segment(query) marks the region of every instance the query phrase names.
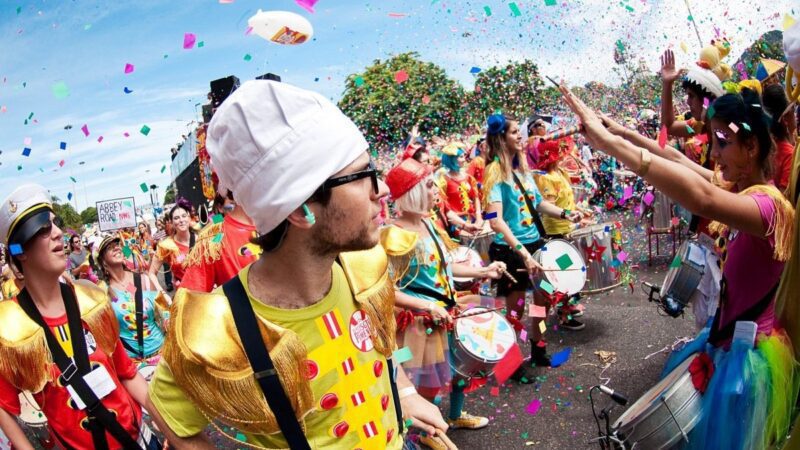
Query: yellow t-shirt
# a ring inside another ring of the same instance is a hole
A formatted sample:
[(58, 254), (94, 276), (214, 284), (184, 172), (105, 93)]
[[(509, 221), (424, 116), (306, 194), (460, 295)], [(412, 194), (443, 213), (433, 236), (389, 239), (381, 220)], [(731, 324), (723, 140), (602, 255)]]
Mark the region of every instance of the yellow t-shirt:
[[(544, 199), (563, 209), (567, 209), (572, 211), (576, 210), (574, 195), (568, 175), (563, 169), (556, 169), (544, 174), (535, 176), (536, 183)], [(542, 221), (545, 229), (548, 235), (564, 234), (565, 235), (573, 231), (575, 227), (573, 223), (566, 219), (554, 218), (546, 215), (542, 215)]]
[[(245, 267), (239, 275), (256, 314), (264, 319), (296, 332), (307, 346), (309, 375), (316, 408), (305, 417), (306, 436), (312, 448), (400, 449), (404, 439), (399, 433), (386, 359), (374, 349), (367, 328), (366, 316), (357, 308), (342, 268), (336, 263), (333, 268), (332, 283), (329, 293), (319, 302), (306, 308), (291, 310), (281, 309), (266, 305), (253, 298), (248, 288), (247, 275), (251, 266)], [(177, 385), (169, 368), (163, 358), (150, 385), (149, 396), (164, 419), (177, 435), (184, 437), (194, 436), (204, 430), (209, 422)], [(279, 432), (275, 435), (246, 435), (247, 443), (270, 448), (284, 448), (288, 446)]]

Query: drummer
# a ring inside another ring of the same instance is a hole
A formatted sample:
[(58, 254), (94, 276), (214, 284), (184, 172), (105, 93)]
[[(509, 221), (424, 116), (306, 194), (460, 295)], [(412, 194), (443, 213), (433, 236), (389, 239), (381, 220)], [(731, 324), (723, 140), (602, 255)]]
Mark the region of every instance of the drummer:
[[(535, 175), (536, 184), (544, 199), (567, 211), (576, 211), (581, 214), (582, 220), (588, 222), (592, 216), (590, 212), (577, 207), (569, 175), (561, 166), (561, 162), (568, 153), (568, 142), (562, 139), (544, 141), (539, 147), (539, 158), (538, 169), (542, 172)], [(559, 307), (560, 327), (568, 330), (577, 331), (586, 328), (584, 324), (574, 318), (583, 316), (583, 311), (576, 306), (579, 299), (579, 293), (566, 304)], [(546, 216), (541, 219), (548, 237), (549, 238), (565, 239), (577, 226), (573, 221)]]
[[(518, 122), (501, 114), (494, 114), (487, 119), (488, 160), (492, 161), (486, 168), (483, 190), (484, 206), (492, 228), (496, 234), (489, 251), (490, 259), (507, 263), (509, 272), (516, 275), (516, 284), (505, 278), (497, 280), (497, 296), (505, 298), (508, 313), (512, 320), (522, 321), (525, 310), (525, 294), (527, 289), (534, 288), (534, 303), (549, 309), (550, 303), (544, 291), (533, 285), (530, 278), (517, 273), (517, 269), (527, 269), (531, 276), (543, 268), (531, 255), (544, 246), (545, 231), (539, 213), (576, 222), (581, 220), (581, 214), (576, 211), (568, 211), (543, 199), (529, 171), (522, 143)], [(544, 318), (539, 316), (533, 320), (532, 326), (527, 335), (531, 343), (531, 362), (537, 366), (550, 367), (550, 361), (541, 329)], [(511, 378), (518, 380), (531, 379), (522, 365)]]
[(476, 179), (465, 172), (463, 168), (466, 160), (465, 146), (458, 142), (451, 142), (442, 149), (441, 161), (443, 170), (440, 181), (444, 195), (443, 199), (446, 203), (446, 208), (452, 223), (474, 224), (470, 229), (481, 230), (483, 226), (480, 193)]
[[(475, 278), (499, 278), (506, 265), (499, 262), (478, 268), (452, 262), (448, 251), (456, 246), (428, 215), (437, 189), (430, 165), (422, 164), (413, 159), (406, 159), (388, 172), (386, 179), (399, 217), (389, 226), (382, 230), (381, 242), (389, 256), (392, 276), (396, 279), (395, 306), (405, 309), (398, 317), (398, 347), (408, 347), (413, 355), (411, 360), (403, 364), (403, 368), (421, 396), (432, 402), (440, 392), (450, 389), (450, 407), (448, 422), (450, 428), (480, 429), (490, 422), (486, 417), (473, 416), (463, 411), (464, 391), (470, 380), (454, 380), (450, 364), (450, 353), (448, 340), (453, 321), (453, 314), (459, 311), (452, 276)], [(445, 444), (436, 436), (419, 436), (422, 443), (433, 449), (446, 449)], [(461, 303), (480, 302), (478, 296), (466, 296)]]
[[(677, 366), (683, 357), (697, 351), (708, 352), (713, 360), (714, 370), (703, 398), (704, 416), (690, 435), (692, 448), (760, 449), (782, 440), (788, 432), (789, 420), (797, 395), (791, 342), (774, 317), (774, 298), (784, 264), (791, 256), (795, 212), (791, 205), (773, 185), (769, 177), (769, 160), (773, 147), (768, 127), (769, 121), (755, 92), (745, 89), (739, 94), (727, 94), (718, 98), (708, 109), (709, 125), (713, 139), (712, 157), (718, 164), (723, 181), (732, 184), (731, 192), (717, 186), (699, 174), (676, 163), (651, 153), (651, 149), (660, 149), (658, 143), (641, 137), (603, 116), (599, 116), (562, 85), (560, 89), (568, 105), (580, 118), (588, 138), (595, 148), (615, 156), (662, 192), (694, 213), (717, 220), (710, 228), (717, 231), (723, 278), (718, 309), (713, 322), (684, 350), (674, 355), (667, 369)], [(755, 322), (758, 330), (754, 350), (752, 341), (734, 337), (734, 328), (739, 321)], [(740, 404), (750, 405), (744, 408), (733, 407)]]
[[(122, 240), (118, 235), (107, 236), (100, 244), (97, 257), (102, 275), (108, 284), (108, 293), (120, 327), (120, 340), (128, 355), (141, 372), (151, 374), (160, 359), (160, 353), (166, 332), (166, 321), (168, 317), (168, 298), (158, 285), (154, 284), (148, 276), (127, 270), (122, 250)], [(140, 312), (143, 317), (141, 321), (136, 320)]]

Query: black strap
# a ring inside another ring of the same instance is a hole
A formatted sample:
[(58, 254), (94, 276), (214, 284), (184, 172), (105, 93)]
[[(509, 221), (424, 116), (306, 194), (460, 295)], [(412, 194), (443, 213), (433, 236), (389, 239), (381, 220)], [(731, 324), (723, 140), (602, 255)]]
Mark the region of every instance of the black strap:
[(399, 430), (399, 434), (402, 434), (404, 430), (404, 422), (402, 416), (402, 410), (400, 404), (399, 392), (396, 386), (394, 364), (393, 366), (392, 358), (387, 358), (387, 368), (389, 372), (390, 383), (391, 387), (393, 400), (395, 407), (396, 416)]
[(144, 348), (144, 334), (143, 319), (144, 313), (143, 302), (142, 279), (140, 273), (133, 273), (134, 281), (134, 285), (136, 290), (135, 295), (135, 309), (136, 329), (138, 341), (138, 354), (141, 359), (144, 359), (145, 355)]
[(61, 295), (65, 306), (74, 358), (70, 359), (55, 337), (28, 293), (27, 289), (23, 289), (18, 296), (18, 303), (25, 313), (44, 330), (47, 343), (50, 351), (61, 372), (60, 380), (62, 385), (71, 386), (86, 406), (86, 411), (92, 436), (94, 447), (101, 450), (108, 449), (108, 444), (105, 433), (107, 430), (125, 450), (141, 449), (138, 443), (119, 423), (116, 418), (102, 403), (87, 384), (84, 378), (91, 370), (90, 362), (77, 300), (72, 289), (64, 283), (60, 283)]
[(239, 276), (235, 276), (223, 285), (223, 290), (228, 300), (239, 337), (241, 341), (256, 378), (269, 406), (273, 412), (290, 449), (295, 450), (310, 449), (309, 444), (297, 419), (295, 413), (280, 381), (279, 377), (263, 341), (256, 316)]
[(190, 236), (189, 245), (190, 251), (195, 245), (196, 241), (196, 237), (194, 232), (190, 230)]
[(547, 236), (542, 222), (540, 216), (538, 212), (533, 205), (532, 201), (529, 197), (526, 190), (517, 176), (515, 172), (512, 171), (512, 176), (517, 187), (521, 191), (526, 204), (527, 208), (533, 219), (538, 232), (541, 239), (543, 239)]
[(736, 322), (741, 321), (756, 321), (772, 302), (779, 286), (777, 282), (770, 291), (760, 300), (722, 328), (719, 329), (721, 318), (722, 304), (718, 307), (710, 330), (708, 339), (709, 343), (716, 345), (731, 338), (734, 334), (735, 330)]
[[(445, 276), (447, 263), (445, 257), (437, 236), (435, 235), (437, 234), (432, 225), (428, 224), (424, 219), (423, 223), (431, 237), (441, 262), (439, 271)], [(454, 296), (454, 288), (448, 284), (447, 289), (450, 297), (445, 297), (444, 301), (448, 307), (456, 306), (456, 302)], [(444, 276), (445, 280), (449, 277)]]

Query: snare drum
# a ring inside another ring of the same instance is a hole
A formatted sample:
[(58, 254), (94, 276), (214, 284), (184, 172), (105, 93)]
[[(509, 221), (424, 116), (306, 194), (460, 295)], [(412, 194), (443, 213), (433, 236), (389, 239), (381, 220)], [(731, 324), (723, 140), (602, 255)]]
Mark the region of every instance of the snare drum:
[(683, 310), (690, 302), (704, 276), (706, 268), (706, 252), (711, 251), (696, 241), (684, 241), (675, 257), (680, 260), (680, 264), (669, 269), (664, 280), (660, 293), (660, 301), (664, 309), (670, 316), (677, 317), (683, 314)]
[(460, 243), (461, 245), (476, 251), (483, 260), (483, 261), (487, 263), (489, 262), (489, 258), (488, 254), (490, 246), (494, 239), (495, 234), (492, 230), (488, 232), (482, 232), (475, 235), (471, 235), (463, 232), (459, 237)]
[(540, 249), (535, 252), (533, 258), (545, 269), (534, 275), (535, 287), (541, 287), (542, 281), (546, 281), (553, 287), (556, 292), (561, 292), (571, 296), (581, 292), (586, 282), (586, 267), (585, 262), (578, 249), (564, 239), (553, 239), (548, 242)]
[(693, 354), (671, 372), (625, 411), (617, 420), (614, 426), (614, 434), (630, 448), (650, 449), (654, 450), (671, 448), (683, 438), (683, 433), (687, 434), (698, 424), (702, 414), (702, 395), (693, 385), (688, 367), (698, 354)]
[(24, 391), (19, 394), (19, 398), (21, 411), (19, 417), (20, 422), (30, 430), (44, 448), (53, 448), (54, 443), (51, 439), (50, 433), (47, 426), (47, 419), (39, 406), (33, 397), (29, 392)]
[(455, 319), (450, 345), (451, 356), (450, 361), (451, 368), (459, 375), (469, 378), (476, 376), (487, 377), (491, 375), (496, 364), (503, 359), (516, 342), (516, 335), (512, 326), (502, 315), (482, 307), (474, 307), (464, 311), (462, 315), (486, 310), (486, 313), (463, 318)]
[[(457, 263), (466, 264), (475, 268), (483, 267), (484, 263), (479, 253), (475, 250), (464, 246), (461, 246), (451, 251), (452, 262)], [(480, 280), (472, 278), (453, 277), (454, 283), (454, 288), (458, 291), (471, 291), (479, 285)]]
[(611, 234), (614, 227), (612, 223), (603, 223), (576, 230), (569, 234), (568, 238), (574, 246), (578, 248), (585, 259), (587, 270), (587, 288), (585, 292), (589, 294), (603, 292), (614, 288), (620, 285), (616, 273), (612, 268), (613, 255)]

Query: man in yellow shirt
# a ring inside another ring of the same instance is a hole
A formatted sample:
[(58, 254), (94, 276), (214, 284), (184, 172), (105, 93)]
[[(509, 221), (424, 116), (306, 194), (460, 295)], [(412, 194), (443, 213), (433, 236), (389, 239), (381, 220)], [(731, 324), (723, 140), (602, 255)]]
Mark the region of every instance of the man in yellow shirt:
[(148, 409), (171, 444), (177, 447), (213, 448), (201, 431), (215, 419), (241, 432), (229, 437), (238, 446), (277, 448), (403, 448), (405, 427), (413, 426), (435, 435), (448, 429), (437, 407), (420, 397), (402, 371), (392, 370), (403, 361), (403, 351), (396, 352), (393, 291), (385, 253), (378, 244), (381, 201), (388, 194), (367, 154), (368, 145), (354, 124), (322, 96), (278, 82), (261, 80), (246, 82), (218, 108), (208, 130), (208, 150), (222, 187), (233, 192), (261, 235), (254, 242), (265, 251), (259, 260), (249, 265), (221, 288), (207, 295), (180, 289), (175, 297), (164, 354), (150, 387)]

